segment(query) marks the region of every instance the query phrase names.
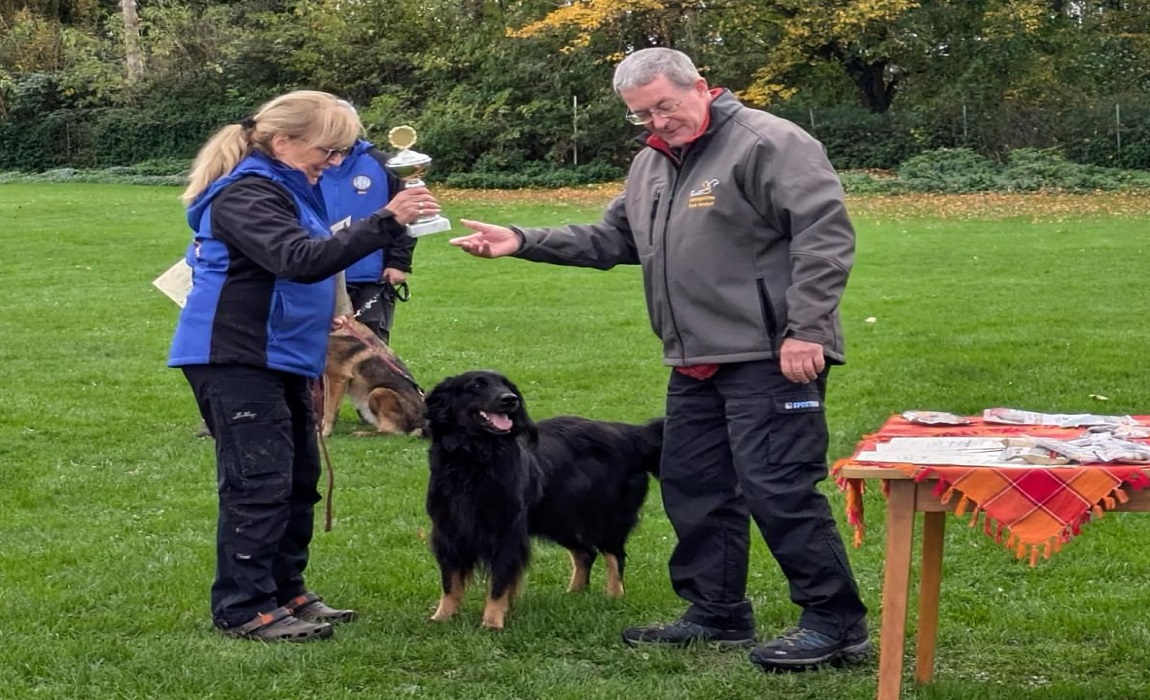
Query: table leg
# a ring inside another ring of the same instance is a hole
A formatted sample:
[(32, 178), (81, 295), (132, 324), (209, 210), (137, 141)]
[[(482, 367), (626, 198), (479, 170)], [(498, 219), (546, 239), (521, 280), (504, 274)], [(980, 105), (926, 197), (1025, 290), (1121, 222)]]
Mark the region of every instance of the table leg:
[(929, 683), (933, 676), (937, 634), (943, 552), (943, 535), (947, 513), (939, 511), (924, 513), (921, 578), (920, 579), (916, 666), (915, 678), (918, 683)]
[(916, 482), (909, 480), (891, 480), (887, 511), (887, 536), (882, 599), (881, 630), (878, 689), (877, 700), (898, 700), (901, 686), (909, 592), (910, 568), (914, 531)]

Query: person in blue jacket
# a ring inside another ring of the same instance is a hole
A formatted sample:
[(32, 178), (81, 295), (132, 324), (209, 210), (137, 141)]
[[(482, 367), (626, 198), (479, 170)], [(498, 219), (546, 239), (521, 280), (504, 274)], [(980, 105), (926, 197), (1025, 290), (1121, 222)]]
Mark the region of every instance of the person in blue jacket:
[[(332, 230), (338, 230), (373, 213), (403, 189), (403, 182), (386, 167), (387, 156), (367, 140), (359, 139), (341, 163), (325, 171), (320, 182)], [(396, 288), (405, 284), (410, 273), (416, 238), (404, 235), (383, 249), (374, 251), (352, 264), (345, 272), (346, 289), (357, 320), (369, 327), (384, 343), (389, 343), (397, 297)]]
[(356, 261), (406, 235), (406, 226), (423, 214), (439, 211), (437, 201), (426, 188), (407, 188), (366, 218), (333, 235), (317, 180), (325, 169), (339, 165), (363, 131), (357, 115), (336, 97), (323, 92), (295, 91), (273, 99), (248, 118), (218, 130), (200, 150), (183, 196), (193, 237), (185, 258), (193, 271), (191, 288), (174, 334), (168, 365), (181, 368), (192, 389), (200, 413), (215, 439), (218, 501), (216, 577), (211, 589), (211, 610), (215, 626), (227, 635), (251, 639), (301, 641), (332, 636), (331, 622), (352, 619), (354, 611), (331, 608), (305, 586), (303, 573), (308, 563), (320, 469), (313, 402), (314, 381), (321, 375), (335, 307), (337, 273)]

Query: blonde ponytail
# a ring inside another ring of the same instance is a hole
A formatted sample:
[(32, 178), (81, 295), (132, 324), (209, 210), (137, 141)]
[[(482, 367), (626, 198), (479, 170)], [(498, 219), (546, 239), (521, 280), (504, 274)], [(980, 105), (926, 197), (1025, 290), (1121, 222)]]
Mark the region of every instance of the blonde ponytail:
[(181, 197), (186, 207), (190, 206), (200, 194), (208, 188), (212, 182), (227, 174), (247, 156), (251, 149), (247, 131), (244, 127), (238, 124), (230, 124), (218, 130), (199, 151), (190, 172), (188, 185)]
[(354, 109), (346, 102), (326, 92), (300, 90), (279, 96), (265, 104), (251, 117), (244, 119), (242, 123), (227, 125), (216, 132), (200, 150), (193, 164), (187, 187), (181, 197), (187, 207), (215, 181), (230, 172), (255, 148), (271, 156), (271, 143), (274, 136), (281, 135), (304, 140), (311, 145), (327, 148), (350, 147), (365, 131)]

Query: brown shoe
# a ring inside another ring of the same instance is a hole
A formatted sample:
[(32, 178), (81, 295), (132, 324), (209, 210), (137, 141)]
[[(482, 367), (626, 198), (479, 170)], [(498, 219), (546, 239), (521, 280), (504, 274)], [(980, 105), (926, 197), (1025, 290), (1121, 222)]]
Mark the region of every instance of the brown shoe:
[(335, 609), (325, 604), (322, 598), (315, 594), (308, 592), (295, 597), (284, 605), (295, 617), (301, 620), (318, 623), (348, 622), (355, 619), (357, 615), (356, 611), (349, 609)]
[(300, 642), (331, 637), (334, 632), (330, 624), (307, 621), (294, 617), (286, 607), (280, 607), (268, 613), (262, 613), (243, 625), (232, 627), (217, 625), (223, 634), (239, 638), (267, 641), (279, 641)]

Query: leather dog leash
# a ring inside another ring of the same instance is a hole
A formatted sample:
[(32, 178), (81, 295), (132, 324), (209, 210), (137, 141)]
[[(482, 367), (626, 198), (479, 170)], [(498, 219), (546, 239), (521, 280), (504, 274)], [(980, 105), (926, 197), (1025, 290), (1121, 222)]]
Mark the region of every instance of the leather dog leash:
[(323, 432), (322, 416), (324, 415), (325, 391), (324, 382), (322, 376), (313, 382), (312, 392), (314, 420), (317, 439), (327, 468), (327, 490), (325, 502), (324, 532), (330, 532), (332, 528), (333, 516), (333, 507), (332, 500), (334, 488), (334, 471), (332, 461), (330, 457)]

